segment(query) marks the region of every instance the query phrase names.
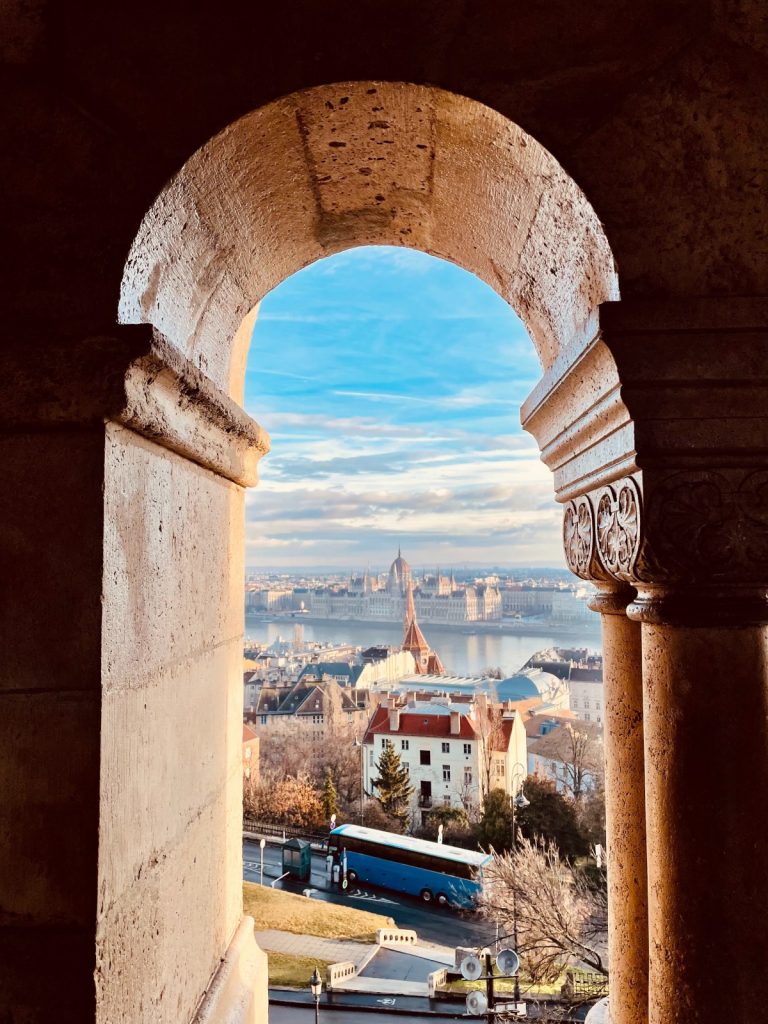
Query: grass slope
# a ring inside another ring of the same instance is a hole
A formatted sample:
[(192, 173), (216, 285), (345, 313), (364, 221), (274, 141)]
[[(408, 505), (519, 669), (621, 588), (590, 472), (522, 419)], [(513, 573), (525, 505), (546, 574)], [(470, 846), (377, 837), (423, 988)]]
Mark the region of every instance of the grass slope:
[(335, 939), (346, 939), (373, 943), (378, 929), (392, 926), (394, 922), (389, 917), (313, 899), (270, 888), (262, 887), (254, 883), (243, 882), (244, 912), (254, 918), (256, 930), (274, 929), (295, 934), (316, 936)]
[(275, 987), (287, 987), (303, 989), (308, 989), (313, 970), (317, 968), (325, 985), (327, 961), (307, 957), (267, 951), (269, 985)]

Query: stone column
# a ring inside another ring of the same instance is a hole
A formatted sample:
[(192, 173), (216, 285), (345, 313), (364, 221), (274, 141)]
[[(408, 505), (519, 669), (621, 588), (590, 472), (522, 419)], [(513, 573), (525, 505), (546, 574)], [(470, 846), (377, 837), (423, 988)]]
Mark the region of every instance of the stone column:
[(650, 1024), (717, 1024), (724, 1020), (751, 1022), (766, 1013), (765, 975), (768, 944), (768, 688), (765, 592), (688, 590), (641, 591), (629, 614), (642, 623), (645, 718), (650, 914)]
[(625, 609), (636, 593), (629, 586), (604, 583), (589, 605), (602, 616), (606, 783), (606, 820), (608, 843), (609, 952), (610, 968), (610, 1010), (612, 1024), (644, 1024), (647, 1020), (648, 990), (648, 929), (643, 724), (641, 626), (627, 618)]
[(32, 1024), (130, 1024), (147, 1020), (167, 1024), (198, 1020), (213, 1024), (256, 1024), (267, 1019), (266, 958), (255, 943), (252, 921), (242, 916), (242, 767), (243, 501), (269, 439), (252, 420), (195, 367), (148, 327), (139, 326), (49, 349), (31, 364), (25, 352), (0, 351), (0, 429), (5, 457), (0, 503), (0, 1018)]
[[(648, 865), (650, 1024), (710, 1024), (725, 1019), (747, 1023), (764, 1014), (765, 952), (768, 946), (768, 705), (765, 631), (768, 582), (768, 300), (763, 296), (721, 297), (643, 296), (602, 305), (596, 338), (548, 370), (523, 407), (523, 424), (538, 440), (544, 461), (553, 471), (558, 500), (565, 504), (565, 542), (570, 567), (584, 578), (630, 585), (639, 595), (627, 611), (642, 633)], [(615, 953), (611, 969), (624, 972), (630, 952), (626, 947)], [(608, 755), (613, 766), (624, 746)]]

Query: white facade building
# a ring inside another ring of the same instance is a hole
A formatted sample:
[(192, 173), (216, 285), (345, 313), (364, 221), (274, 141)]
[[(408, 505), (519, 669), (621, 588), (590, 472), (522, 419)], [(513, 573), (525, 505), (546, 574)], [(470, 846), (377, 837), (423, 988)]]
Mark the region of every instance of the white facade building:
[(364, 739), (364, 759), (363, 780), (365, 792), (375, 794), (374, 780), (378, 775), (377, 763), (387, 744), (391, 743), (400, 757), (402, 765), (408, 769), (413, 787), (412, 810), (414, 818), (423, 820), (436, 807), (478, 807), (489, 789), (500, 788), (511, 795), (517, 792), (525, 777), (527, 763), (525, 730), (520, 714), (502, 705), (489, 705), (481, 694), (475, 701), (453, 700), (446, 697), (407, 702), (391, 698), (373, 712)]
[(568, 682), (570, 697), (570, 708), (578, 718), (602, 725), (604, 721), (604, 691), (602, 669), (586, 669), (572, 668)]

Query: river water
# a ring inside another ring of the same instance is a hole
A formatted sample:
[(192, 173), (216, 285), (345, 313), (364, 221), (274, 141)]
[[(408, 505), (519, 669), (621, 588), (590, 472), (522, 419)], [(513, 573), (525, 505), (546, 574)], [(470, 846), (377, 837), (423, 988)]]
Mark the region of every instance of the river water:
[[(478, 675), (487, 667), (500, 667), (505, 676), (514, 674), (536, 652), (552, 646), (571, 647), (585, 647), (599, 652), (601, 648), (600, 633), (594, 630), (587, 630), (581, 636), (570, 631), (558, 636), (555, 627), (549, 634), (537, 635), (521, 633), (470, 633), (471, 627), (439, 628), (422, 627), (428, 641), (438, 653), (447, 672), (459, 675)], [(379, 645), (398, 646), (402, 640), (402, 626), (398, 623), (371, 623), (351, 621), (302, 622), (305, 640), (329, 642), (336, 644), (348, 643), (364, 647)], [(273, 621), (246, 620), (245, 638), (261, 643), (271, 643), (280, 636), (288, 641), (293, 638), (294, 619)]]

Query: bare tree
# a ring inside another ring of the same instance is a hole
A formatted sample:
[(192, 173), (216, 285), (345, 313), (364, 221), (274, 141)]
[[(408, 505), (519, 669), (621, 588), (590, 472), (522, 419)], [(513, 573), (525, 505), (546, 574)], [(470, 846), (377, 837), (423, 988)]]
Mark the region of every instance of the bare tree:
[(318, 789), (322, 788), (326, 769), (330, 769), (341, 807), (348, 812), (359, 803), (361, 781), (360, 748), (354, 745), (356, 734), (363, 731), (362, 716), (348, 713), (344, 708), (341, 688), (334, 682), (327, 680), (324, 684), (322, 731), (301, 721), (294, 715), (276, 716), (270, 726), (260, 732), (260, 760), (262, 771), (271, 772), (273, 779), (294, 778), (306, 774)]
[(534, 752), (541, 757), (551, 759), (559, 764), (559, 780), (565, 792), (579, 802), (585, 793), (592, 789), (601, 787), (604, 779), (604, 752), (600, 728), (595, 723), (577, 720), (560, 726), (535, 741)]
[(517, 934), (518, 946), (526, 975), (534, 981), (554, 981), (561, 975), (564, 965), (580, 965), (607, 977), (608, 969), (601, 952), (607, 931), (607, 893), (603, 875), (602, 884), (597, 884), (568, 862), (561, 860), (556, 844), (540, 840), (532, 841), (519, 836), (516, 850), (497, 856), (485, 870), (486, 888), (480, 899), (481, 912), (488, 918), (498, 923), (508, 935)]
[(245, 794), (245, 812), (257, 819), (281, 824), (312, 828), (322, 827), (325, 823), (321, 794), (305, 772), (295, 776), (276, 777), (272, 772), (262, 774), (261, 780)]
[(479, 700), (476, 705), (474, 717), (476, 730), (479, 738), (479, 757), (480, 787), (481, 801), (498, 784), (495, 780), (494, 771), (495, 754), (503, 753), (504, 749), (503, 707), (499, 704), (492, 701), (492, 694), (487, 699)]

